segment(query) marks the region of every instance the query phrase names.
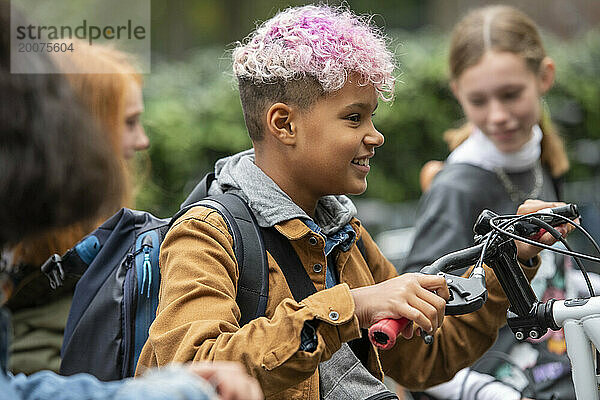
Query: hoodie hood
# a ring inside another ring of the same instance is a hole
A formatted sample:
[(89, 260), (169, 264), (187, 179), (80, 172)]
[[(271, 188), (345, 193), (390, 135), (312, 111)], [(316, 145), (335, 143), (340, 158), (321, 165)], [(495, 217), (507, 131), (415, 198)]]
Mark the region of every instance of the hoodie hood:
[(313, 220), (323, 231), (327, 235), (337, 231), (348, 223), (356, 214), (356, 208), (350, 199), (343, 195), (330, 195), (320, 198), (316, 207), (314, 220), (309, 217), (283, 190), (254, 163), (255, 158), (254, 149), (250, 149), (219, 160), (215, 164), (215, 174), (216, 178), (209, 189), (208, 195), (217, 195), (225, 192), (232, 191), (245, 199), (254, 213), (258, 223), (262, 227), (271, 227), (279, 223), (296, 218)]

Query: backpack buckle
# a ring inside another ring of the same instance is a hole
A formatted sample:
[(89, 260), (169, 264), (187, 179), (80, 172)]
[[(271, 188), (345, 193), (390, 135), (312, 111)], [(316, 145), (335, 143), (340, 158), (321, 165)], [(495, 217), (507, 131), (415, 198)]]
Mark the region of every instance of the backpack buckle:
[(48, 258), (41, 267), (41, 271), (48, 277), (51, 288), (54, 289), (63, 285), (65, 278), (65, 274), (64, 270), (62, 266), (62, 260), (61, 256), (57, 254), (54, 254)]

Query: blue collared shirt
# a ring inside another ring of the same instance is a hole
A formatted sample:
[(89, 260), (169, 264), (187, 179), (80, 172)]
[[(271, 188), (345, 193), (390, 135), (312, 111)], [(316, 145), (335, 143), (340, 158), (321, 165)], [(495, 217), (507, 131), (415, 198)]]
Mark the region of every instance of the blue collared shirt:
[[(328, 236), (324, 234), (321, 228), (311, 220), (308, 219), (303, 221), (311, 230), (325, 239), (325, 243), (324, 252), (326, 257), (330, 255), (335, 248), (339, 246), (341, 251), (346, 251), (350, 249), (356, 237), (356, 232), (354, 231), (349, 223), (345, 225), (339, 230)], [(326, 280), (325, 284), (326, 288), (330, 288), (336, 285), (338, 282), (337, 276), (335, 272), (335, 266), (328, 262), (326, 270)]]

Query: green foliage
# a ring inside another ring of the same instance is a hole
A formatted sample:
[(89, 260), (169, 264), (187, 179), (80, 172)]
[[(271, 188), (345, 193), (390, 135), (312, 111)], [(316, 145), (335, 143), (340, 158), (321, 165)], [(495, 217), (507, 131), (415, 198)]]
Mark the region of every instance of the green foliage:
[(548, 52), (555, 61), (557, 74), (555, 85), (546, 97), (553, 119), (558, 125), (566, 141), (571, 161), (571, 169), (567, 177), (568, 180), (580, 180), (592, 177), (596, 172), (593, 168), (579, 163), (572, 145), (579, 139), (600, 140), (600, 75), (600, 31), (589, 31), (588, 34), (574, 42), (562, 43), (555, 40), (549, 40)]
[[(222, 50), (205, 49), (196, 51), (184, 62), (158, 62), (147, 80), (145, 90), (145, 124), (151, 141), (150, 156), (152, 163), (149, 179), (142, 186), (138, 199), (138, 208), (151, 210), (159, 215), (168, 215), (174, 212), (198, 179), (211, 169), (216, 159), (247, 148), (251, 145), (246, 132), (237, 90), (230, 72), (229, 56)], [(431, 159), (444, 159), (448, 153), (442, 135), (444, 130), (461, 125), (462, 111), (449, 90), (446, 71), (448, 39), (447, 35), (428, 32), (410, 33), (399, 32), (392, 35), (400, 69), (395, 100), (391, 105), (381, 101), (375, 119), (376, 126), (386, 137), (385, 145), (377, 150), (369, 177), (369, 186), (363, 198), (377, 198), (392, 202), (413, 200), (419, 197), (418, 174), (423, 163)], [(600, 32), (595, 31), (575, 43), (561, 43), (552, 39), (546, 39), (549, 54), (555, 59), (557, 67), (557, 84), (545, 98), (551, 112), (565, 136), (568, 145), (581, 138), (600, 138), (600, 70)], [(593, 172), (587, 167), (574, 162), (570, 179), (590, 176)]]
[(170, 63), (160, 63), (148, 78), (145, 88), (145, 107), (144, 122), (151, 141), (150, 156), (152, 163), (150, 177), (141, 189), (137, 201), (138, 207), (151, 210), (160, 215), (168, 215), (175, 211), (197, 180), (210, 170), (217, 159), (250, 147), (251, 143), (247, 135), (236, 89), (231, 76), (226, 75), (229, 61), (225, 57), (222, 51), (204, 50), (194, 54), (186, 62)]

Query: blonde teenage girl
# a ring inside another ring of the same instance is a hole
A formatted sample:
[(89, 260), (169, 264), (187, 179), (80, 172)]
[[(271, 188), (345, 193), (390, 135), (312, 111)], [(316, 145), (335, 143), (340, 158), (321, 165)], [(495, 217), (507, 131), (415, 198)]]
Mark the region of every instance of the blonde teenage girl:
[[(504, 6), (491, 6), (473, 10), (457, 24), (453, 32), (449, 57), (451, 89), (462, 107), (468, 121), (461, 129), (449, 131), (444, 135), (452, 151), (440, 172), (436, 173), (440, 165), (429, 163), (423, 173), (422, 179), (427, 187), (430, 175), (436, 175), (420, 202), (415, 240), (405, 264), (405, 270), (414, 271), (445, 254), (474, 244), (472, 227), (480, 212), (487, 208), (501, 214), (513, 214), (521, 202), (528, 198), (554, 201), (559, 198), (559, 179), (568, 169), (569, 165), (562, 141), (543, 106), (542, 97), (553, 85), (555, 73), (554, 61), (547, 56), (535, 24), (530, 18), (515, 8)], [(440, 399), (480, 399), (521, 399), (523, 384), (495, 382), (496, 377), (463, 371), (455, 377), (459, 382), (429, 392)], [(540, 366), (544, 363), (564, 363), (563, 348), (552, 353), (545, 344), (532, 345), (530, 354), (535, 356), (533, 362), (523, 367)], [(566, 384), (560, 398), (569, 398), (568, 363), (566, 368), (559, 368), (544, 376), (549, 382), (540, 380), (536, 385), (553, 387), (551, 381), (566, 377)], [(540, 271), (538, 278), (540, 299), (545, 290), (558, 289), (549, 284), (555, 274), (552, 268), (546, 273)], [(505, 332), (510, 342), (510, 332)]]

